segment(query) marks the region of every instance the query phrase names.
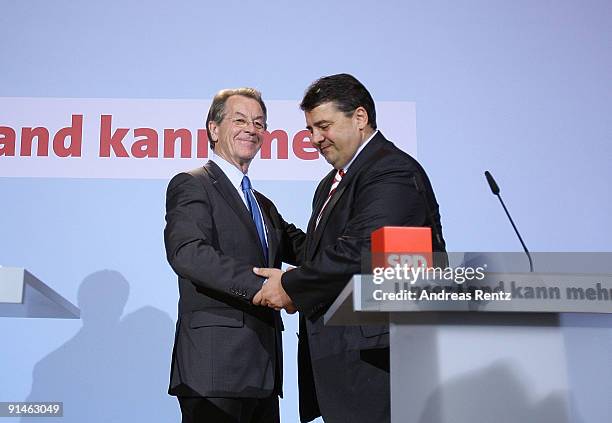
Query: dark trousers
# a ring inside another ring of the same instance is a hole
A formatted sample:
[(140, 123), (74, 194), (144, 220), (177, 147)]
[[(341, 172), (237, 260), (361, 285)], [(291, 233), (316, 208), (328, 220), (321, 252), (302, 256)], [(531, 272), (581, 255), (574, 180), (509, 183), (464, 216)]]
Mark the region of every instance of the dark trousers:
[(182, 415), (182, 423), (280, 423), (279, 410), (279, 403), (277, 394), (265, 399), (247, 398), (214, 398), (192, 397), (178, 397)]

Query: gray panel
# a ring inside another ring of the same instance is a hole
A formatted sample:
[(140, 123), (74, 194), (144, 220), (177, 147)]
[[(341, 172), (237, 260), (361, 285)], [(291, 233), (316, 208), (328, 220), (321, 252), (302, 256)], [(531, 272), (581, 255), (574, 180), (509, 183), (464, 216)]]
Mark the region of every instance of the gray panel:
[(3, 288), (0, 292), (0, 317), (25, 317), (79, 319), (81, 310), (23, 268), (1, 267), (0, 272), (0, 284)]
[(0, 304), (5, 303), (21, 303), (23, 300), (23, 289), (24, 269), (20, 268), (9, 268), (0, 266)]

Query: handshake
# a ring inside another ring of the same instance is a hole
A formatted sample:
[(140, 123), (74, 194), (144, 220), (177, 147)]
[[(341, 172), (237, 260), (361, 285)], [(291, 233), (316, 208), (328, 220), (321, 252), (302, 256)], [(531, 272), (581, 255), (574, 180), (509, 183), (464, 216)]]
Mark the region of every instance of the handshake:
[[(284, 272), (282, 270), (274, 268), (254, 268), (253, 270), (255, 274), (267, 278), (262, 287), (256, 294), (252, 301), (254, 305), (261, 306), (266, 306), (279, 311), (283, 308), (289, 314), (294, 314), (297, 310), (293, 302), (284, 289), (281, 283), (281, 277)], [(288, 271), (292, 270), (294, 267), (290, 267)]]

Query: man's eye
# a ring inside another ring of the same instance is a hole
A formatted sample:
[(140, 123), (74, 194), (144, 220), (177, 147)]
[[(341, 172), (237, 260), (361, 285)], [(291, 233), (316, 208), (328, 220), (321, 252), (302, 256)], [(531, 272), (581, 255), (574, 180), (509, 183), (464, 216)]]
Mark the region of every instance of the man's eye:
[(243, 126), (247, 124), (246, 120), (241, 118), (236, 118), (234, 121), (236, 125)]
[(262, 130), (264, 129), (264, 125), (263, 123), (258, 121), (254, 121), (253, 124), (254, 127), (258, 130)]

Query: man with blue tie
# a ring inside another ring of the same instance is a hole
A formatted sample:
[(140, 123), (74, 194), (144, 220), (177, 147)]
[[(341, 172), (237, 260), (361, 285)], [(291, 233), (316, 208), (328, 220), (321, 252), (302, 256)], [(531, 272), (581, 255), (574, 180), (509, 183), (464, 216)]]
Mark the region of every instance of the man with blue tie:
[(254, 190), (248, 175), (249, 165), (261, 147), (266, 126), (267, 110), (259, 92), (251, 88), (221, 90), (214, 98), (208, 114), (206, 125), (213, 156), (203, 167), (176, 175), (169, 183), (166, 200), (166, 225), (164, 236), (168, 261), (178, 276), (180, 297), (170, 380), (169, 394), (178, 396), (183, 423), (279, 423), (278, 396), (282, 394), (282, 322), (278, 310), (252, 305), (252, 299), (262, 286), (264, 279), (252, 273), (253, 266), (280, 268), (281, 262), (296, 263), (305, 237), (302, 231), (285, 222), (269, 199)]

